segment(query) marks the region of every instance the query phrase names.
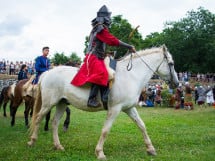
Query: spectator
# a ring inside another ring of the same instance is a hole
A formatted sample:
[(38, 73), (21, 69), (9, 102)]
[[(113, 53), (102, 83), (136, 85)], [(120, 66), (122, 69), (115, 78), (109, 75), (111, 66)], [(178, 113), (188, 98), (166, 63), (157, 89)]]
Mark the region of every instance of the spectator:
[(190, 82), (186, 82), (185, 85), (185, 93), (184, 104), (184, 108), (188, 110), (193, 109), (192, 96), (192, 89), (189, 83)]
[(19, 74), (18, 73), (20, 69), (20, 66), (18, 61), (16, 61), (15, 68), (15, 74)]
[(176, 91), (175, 96), (176, 103), (175, 108), (178, 109), (182, 106), (181, 105), (183, 94), (182, 84), (180, 84)]
[(199, 96), (198, 95), (198, 89), (197, 91), (198, 87), (196, 86), (194, 91), (195, 93), (194, 92), (195, 96), (195, 104), (196, 104)]
[(29, 64), (28, 62), (28, 73), (31, 75), (33, 75), (33, 64), (31, 60)]
[(197, 81), (200, 81), (200, 74), (198, 72), (197, 77)]
[(12, 61), (10, 64), (10, 75), (15, 75), (15, 66)]
[(28, 79), (27, 74), (27, 67), (24, 63), (21, 67), (21, 68), (18, 74), (18, 81), (25, 79)]
[(209, 90), (206, 95), (206, 101), (209, 106), (211, 106), (214, 102), (213, 90), (212, 89), (209, 85), (208, 87), (208, 91)]
[(8, 60), (7, 59), (6, 66), (6, 74), (9, 75), (10, 73), (10, 64)]
[(157, 106), (159, 104), (161, 106), (162, 97), (161, 96), (161, 91), (162, 90), (158, 89), (156, 90), (155, 103)]
[(198, 103), (198, 105), (203, 105), (204, 104), (206, 99), (205, 95), (205, 91), (206, 91), (204, 87), (202, 86), (201, 86), (197, 89), (198, 95), (199, 96), (197, 101)]

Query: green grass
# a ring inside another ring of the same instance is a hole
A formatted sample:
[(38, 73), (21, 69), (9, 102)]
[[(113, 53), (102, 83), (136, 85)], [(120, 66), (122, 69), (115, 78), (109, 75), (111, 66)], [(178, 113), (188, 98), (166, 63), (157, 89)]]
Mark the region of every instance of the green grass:
[[(143, 142), (142, 135), (139, 130), (125, 113), (121, 113), (115, 122), (104, 146), (104, 151), (109, 161), (138, 161), (142, 160), (165, 161), (210, 161), (215, 160), (215, 109), (211, 107), (203, 108), (196, 107), (194, 111), (176, 110), (169, 108), (138, 108), (139, 113), (146, 125), (148, 133), (157, 151), (157, 156), (148, 156)], [(0, 120), (0, 160), (5, 161), (33, 161), (37, 160), (64, 161), (74, 161), (97, 160), (94, 154), (94, 150), (100, 135), (101, 129), (106, 116), (106, 112), (90, 113), (71, 108), (71, 123), (68, 132), (64, 133), (62, 129), (63, 119), (61, 122), (59, 132), (60, 139), (62, 144), (65, 148), (65, 151), (57, 151), (53, 149), (52, 132), (43, 132), (44, 121), (41, 127), (38, 140), (34, 146), (30, 148), (26, 145), (29, 138), (29, 134), (24, 124), (23, 111), (23, 107), (20, 107), (17, 114), (15, 127), (10, 127), (10, 117), (4, 118), (1, 109)]]

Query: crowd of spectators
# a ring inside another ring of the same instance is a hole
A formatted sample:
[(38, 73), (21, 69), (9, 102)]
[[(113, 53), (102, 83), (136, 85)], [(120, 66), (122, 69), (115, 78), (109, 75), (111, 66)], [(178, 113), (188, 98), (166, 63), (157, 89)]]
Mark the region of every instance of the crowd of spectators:
[(139, 98), (139, 106), (151, 107), (164, 105), (165, 106), (172, 107), (176, 109), (184, 108), (185, 109), (193, 109), (195, 104), (200, 106), (205, 105), (207, 104), (208, 106), (215, 105), (215, 85), (209, 86), (211, 85), (205, 84), (204, 85), (199, 83), (191, 84), (189, 82), (185, 82), (185, 83), (181, 82), (178, 87), (177, 89), (169, 89), (167, 85), (165, 83), (163, 84), (149, 85), (143, 89)]
[(19, 72), (23, 64), (24, 66), (24, 63), (27, 67), (27, 70), (28, 74), (32, 75), (33, 74), (35, 73), (34, 63), (31, 61), (27, 62), (19, 61), (14, 62), (12, 61), (7, 61), (3, 60), (1, 61), (0, 62), (0, 72), (1, 74), (14, 75), (18, 75)]
[(215, 73), (199, 73), (195, 74), (197, 73), (185, 72), (179, 72), (178, 75), (179, 81), (183, 82), (194, 81), (202, 82), (206, 82), (210, 83), (215, 82)]

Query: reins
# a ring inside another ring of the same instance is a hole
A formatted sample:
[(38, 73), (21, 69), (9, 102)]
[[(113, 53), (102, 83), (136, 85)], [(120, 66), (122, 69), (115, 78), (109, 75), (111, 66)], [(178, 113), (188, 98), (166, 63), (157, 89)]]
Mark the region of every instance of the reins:
[[(160, 74), (152, 69), (148, 64), (147, 62), (146, 64), (146, 60), (145, 62), (140, 55), (136, 52), (135, 53), (146, 66), (154, 73), (160, 76)], [(131, 52), (130, 54), (130, 58), (127, 66), (127, 70), (130, 71), (131, 70), (133, 66), (132, 61), (133, 60), (132, 57), (133, 56)], [(163, 59), (160, 65), (159, 65), (157, 69), (159, 68), (163, 61)]]
[[(160, 64), (157, 68), (155, 72), (151, 67), (150, 67), (146, 61), (144, 61), (144, 60), (136, 51), (135, 53), (140, 59), (153, 73), (157, 75), (161, 78), (163, 77), (157, 72), (157, 71), (163, 62), (165, 58), (167, 61), (170, 73), (170, 78), (171, 86), (173, 81), (172, 71), (171, 67), (172, 63), (168, 62), (168, 59), (166, 54), (164, 52), (163, 55), (164, 55), (163, 59)], [(132, 57), (133, 57), (132, 53), (130, 53), (130, 58), (127, 66), (127, 70), (130, 71), (132, 69), (133, 65), (132, 63), (133, 59)]]

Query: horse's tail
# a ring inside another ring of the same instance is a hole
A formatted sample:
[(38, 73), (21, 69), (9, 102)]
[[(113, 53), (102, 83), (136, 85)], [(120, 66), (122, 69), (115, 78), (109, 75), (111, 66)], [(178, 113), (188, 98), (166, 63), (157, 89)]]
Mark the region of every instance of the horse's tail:
[(0, 108), (1, 108), (4, 98), (4, 94), (5, 88), (3, 88), (0, 95)]
[(39, 83), (37, 86), (38, 90), (37, 88), (37, 94), (33, 109), (33, 114), (31, 123), (30, 128), (30, 133), (32, 134), (33, 131), (35, 126), (37, 117), (42, 105), (41, 89), (40, 84)]

